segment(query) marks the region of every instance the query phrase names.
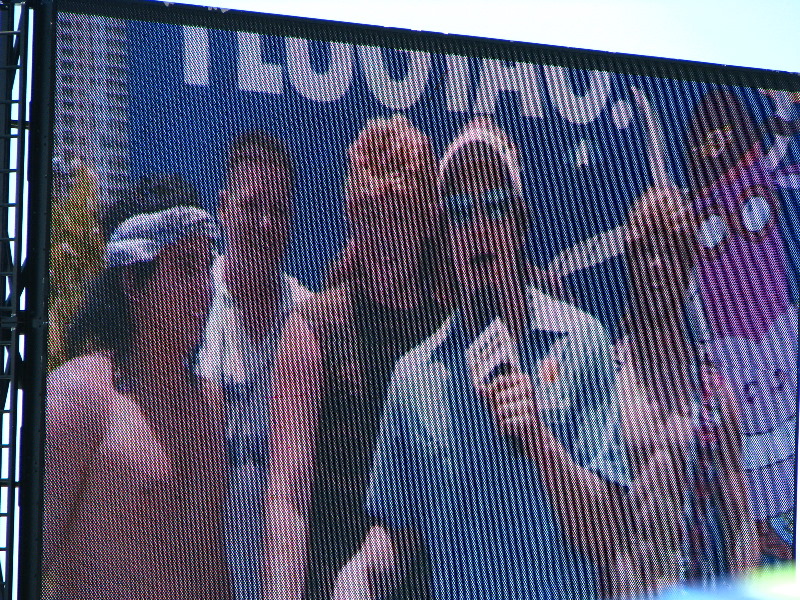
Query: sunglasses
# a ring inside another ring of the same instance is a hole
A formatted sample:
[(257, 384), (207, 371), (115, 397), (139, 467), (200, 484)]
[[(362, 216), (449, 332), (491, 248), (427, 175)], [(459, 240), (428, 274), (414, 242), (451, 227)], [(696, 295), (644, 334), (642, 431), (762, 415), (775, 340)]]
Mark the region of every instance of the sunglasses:
[(478, 197), (467, 194), (451, 194), (445, 198), (445, 209), (449, 219), (452, 223), (462, 226), (472, 220), (475, 204), (482, 204), (486, 215), (493, 220), (499, 220), (505, 217), (510, 213), (513, 202), (513, 194), (505, 188), (487, 190)]
[(702, 215), (697, 231), (697, 240), (703, 253), (707, 256), (714, 255), (723, 249), (732, 236), (739, 235), (752, 242), (756, 242), (771, 232), (776, 224), (780, 208), (779, 200), (772, 190), (763, 185), (754, 185), (740, 194), (735, 205), (714, 205)]

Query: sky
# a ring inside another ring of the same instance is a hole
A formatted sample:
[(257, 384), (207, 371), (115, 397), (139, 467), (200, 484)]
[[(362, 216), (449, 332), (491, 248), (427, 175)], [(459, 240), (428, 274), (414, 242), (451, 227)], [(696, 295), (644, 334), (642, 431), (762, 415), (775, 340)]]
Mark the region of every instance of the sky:
[(184, 3), (285, 15), (326, 19), (339, 21), (545, 44), (785, 71), (800, 73), (800, 0), (415, 0), (290, 0), (184, 0)]

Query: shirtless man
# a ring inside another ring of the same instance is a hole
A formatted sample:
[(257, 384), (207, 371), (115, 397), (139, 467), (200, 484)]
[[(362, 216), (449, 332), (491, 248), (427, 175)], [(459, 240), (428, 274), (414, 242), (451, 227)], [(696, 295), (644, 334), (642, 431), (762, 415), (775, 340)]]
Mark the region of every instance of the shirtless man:
[(230, 596), (221, 540), (223, 477), (221, 410), (204, 400), (189, 366), (188, 354), (198, 345), (211, 298), (211, 264), (217, 233), (210, 216), (202, 210), (183, 206), (129, 218), (116, 228), (105, 250), (105, 268), (95, 282), (73, 323), (68, 340), (70, 360), (50, 375), (47, 392), (44, 533), (44, 597), (48, 599), (223, 599)]

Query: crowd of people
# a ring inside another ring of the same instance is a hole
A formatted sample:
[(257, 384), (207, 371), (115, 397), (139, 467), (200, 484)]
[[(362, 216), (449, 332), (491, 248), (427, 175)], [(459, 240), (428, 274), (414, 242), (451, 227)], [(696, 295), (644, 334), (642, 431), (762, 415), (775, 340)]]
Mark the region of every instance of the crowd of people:
[[(697, 216), (686, 193), (668, 184), (654, 185), (630, 205), (627, 216), (628, 306), (616, 342), (598, 320), (579, 308), (525, 254), (529, 214), (517, 146), (495, 122), (481, 117), (467, 123), (439, 158), (426, 134), (401, 115), (368, 121), (348, 150), (344, 201), (349, 237), (315, 293), (283, 271), (292, 213), (295, 164), (283, 143), (261, 130), (241, 134), (229, 145), (215, 219), (176, 185), (176, 194), (144, 194), (104, 215), (105, 261), (67, 332), (67, 360), (48, 379), (44, 524), (44, 596), (49, 599), (128, 598), (267, 600), (394, 598), (580, 598), (647, 597), (684, 581), (718, 583), (760, 565), (762, 550), (743, 471), (739, 404), (724, 376), (692, 340), (686, 324), (686, 298), (697, 259)], [(493, 355), (476, 359), (476, 342), (489, 328), (495, 333)]]

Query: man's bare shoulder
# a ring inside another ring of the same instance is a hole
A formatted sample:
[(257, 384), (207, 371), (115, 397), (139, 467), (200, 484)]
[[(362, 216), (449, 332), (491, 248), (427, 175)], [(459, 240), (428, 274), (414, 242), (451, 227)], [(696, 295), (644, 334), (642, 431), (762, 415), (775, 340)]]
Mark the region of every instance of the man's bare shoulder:
[(115, 390), (113, 386), (113, 367), (109, 358), (100, 354), (90, 354), (73, 359), (52, 372), (48, 380), (47, 411), (48, 435), (56, 435), (60, 439), (53, 441), (74, 445), (83, 442), (99, 451), (114, 468), (125, 468), (120, 473), (164, 476), (169, 473), (170, 463), (162, 445), (138, 406), (131, 398)]
[(118, 395), (110, 404), (102, 448), (105, 455), (121, 473), (144, 484), (155, 480), (163, 480), (173, 474), (172, 461), (165, 447), (136, 402), (124, 395)]
[(110, 406), (119, 395), (113, 388), (113, 367), (110, 359), (103, 354), (95, 353), (74, 358), (57, 368), (48, 376), (46, 401), (48, 426), (60, 423), (89, 422), (96, 423), (107, 415)]

